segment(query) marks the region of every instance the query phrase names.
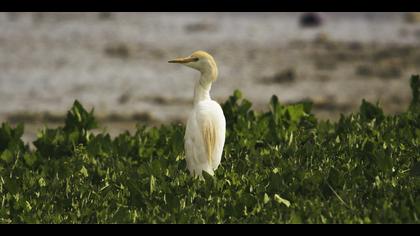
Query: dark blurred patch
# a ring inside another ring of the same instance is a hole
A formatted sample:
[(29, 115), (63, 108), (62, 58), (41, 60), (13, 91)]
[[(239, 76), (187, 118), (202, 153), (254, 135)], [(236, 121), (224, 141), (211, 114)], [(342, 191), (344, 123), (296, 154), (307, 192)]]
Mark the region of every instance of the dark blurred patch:
[(291, 40), (289, 43), (289, 48), (297, 49), (298, 50), (302, 50), (306, 48), (310, 43), (306, 42), (308, 41), (300, 40)]
[(145, 112), (143, 113), (136, 113), (131, 116), (132, 119), (138, 121), (140, 121), (149, 122), (153, 120), (152, 116), (149, 113)]
[(114, 43), (116, 44), (112, 44), (105, 46), (104, 51), (105, 55), (116, 58), (124, 59), (128, 59), (131, 55), (129, 47), (126, 44), (122, 43)]
[(416, 177), (420, 177), (420, 162), (416, 161), (418, 162), (414, 163), (410, 170), (410, 172), (409, 172), (411, 176)]
[(125, 92), (125, 93), (121, 95), (118, 99), (118, 103), (120, 104), (124, 104), (128, 102), (130, 99), (131, 98), (131, 94), (129, 92)]
[(322, 96), (309, 99), (307, 99), (313, 103), (313, 108), (317, 110), (327, 111), (342, 112), (346, 112), (350, 110), (351, 110), (352, 106), (351, 104), (345, 103), (338, 103), (336, 100), (335, 96), (331, 95), (326, 95), (328, 96)]
[(42, 22), (45, 18), (46, 17), (45, 13), (41, 12), (36, 12), (32, 14), (32, 21), (36, 23)]
[(351, 42), (349, 43), (348, 43), (347, 47), (349, 50), (359, 52), (364, 50), (365, 49), (365, 45), (359, 42)]
[(47, 122), (56, 123), (64, 122), (65, 118), (65, 116), (64, 115), (52, 114), (48, 112), (45, 112), (43, 117), (43, 121)]
[(32, 22), (37, 24), (47, 22), (52, 22), (57, 23), (65, 21), (71, 21), (78, 20), (85, 16), (85, 13), (81, 12), (34, 12), (30, 13), (32, 17)]
[(290, 83), (296, 80), (296, 73), (294, 68), (288, 68), (275, 74), (273, 76), (262, 78), (261, 81), (263, 83), (269, 84), (270, 83)]
[(406, 100), (396, 95), (392, 95), (390, 99), (392, 102), (400, 106), (401, 105), (407, 102), (409, 100)]
[(126, 116), (121, 115), (116, 113), (112, 113), (102, 119), (106, 120), (104, 121), (111, 122), (125, 122), (129, 120), (131, 120), (131, 118)]
[(327, 81), (331, 79), (331, 78), (328, 74), (322, 73), (321, 74), (319, 73), (317, 74), (316, 75), (316, 79), (320, 81)]
[(360, 65), (356, 67), (356, 74), (360, 76), (367, 77), (378, 77), (384, 79), (397, 79), (401, 77), (403, 72), (401, 68), (401, 64), (397, 61), (393, 60), (387, 60), (377, 64), (366, 64)]
[(193, 33), (206, 31), (209, 32), (214, 31), (216, 30), (216, 26), (213, 24), (206, 23), (202, 22), (197, 22), (199, 23), (194, 23), (188, 24), (184, 27), (185, 31), (189, 33)]
[(363, 60), (367, 59), (369, 57), (369, 53), (366, 49), (361, 43), (353, 42), (340, 42), (331, 40), (326, 34), (319, 34), (312, 43), (314, 48), (317, 48), (313, 54), (313, 58), (318, 69), (335, 69), (335, 65), (342, 62), (351, 62)]
[(156, 48), (154, 49), (150, 49), (150, 53), (154, 58), (161, 59), (165, 57), (165, 54), (163, 50)]
[(15, 21), (19, 19), (20, 13), (16, 12), (7, 12), (7, 18), (11, 21)]
[(351, 104), (342, 104), (331, 102), (329, 103), (319, 103), (321, 104), (315, 103), (313, 104), (313, 108), (317, 110), (327, 111), (334, 112), (347, 112), (351, 110), (352, 108)]
[(143, 101), (148, 101), (154, 103), (158, 105), (188, 105), (192, 104), (192, 100), (191, 99), (173, 98), (169, 98), (161, 96), (154, 96), (156, 97), (152, 97), (142, 98)]
[(247, 58), (248, 60), (252, 60), (256, 59), (257, 54), (257, 50), (255, 49), (252, 49), (248, 50), (247, 54)]
[(303, 14), (302, 14), (299, 20), (300, 26), (303, 27), (317, 27), (322, 25), (323, 21), (323, 20), (320, 14), (318, 13), (305, 13)]
[(20, 113), (19, 112), (17, 113), (11, 114), (6, 117), (7, 121), (11, 123), (17, 123), (21, 122), (26, 123), (43, 123), (41, 122), (55, 123), (64, 122), (65, 118), (65, 115), (52, 114), (48, 112), (40, 113), (28, 113), (24, 112)]
[[(20, 113), (11, 114), (6, 117), (6, 120), (12, 124), (21, 123), (29, 124), (40, 123), (38, 124), (47, 123), (55, 124), (60, 123), (64, 123), (66, 116), (65, 114), (52, 114), (48, 112), (38, 113), (27, 113), (24, 112)], [(130, 122), (135, 121), (152, 122), (153, 120), (152, 116), (147, 112), (143, 112), (141, 113), (135, 113), (131, 115), (123, 115), (115, 113), (111, 113), (107, 115), (103, 116), (98, 116), (98, 120), (101, 122)]]
[(371, 53), (369, 62), (377, 64), (384, 64), (384, 66), (398, 66), (402, 69), (409, 67), (416, 67), (420, 65), (420, 48), (415, 45), (407, 45), (403, 46), (399, 45), (390, 45), (385, 47), (375, 48), (368, 50), (366, 50), (366, 54)]
[(380, 78), (389, 79), (397, 79), (401, 77), (402, 75), (402, 67), (401, 63), (397, 60), (398, 61), (392, 60), (388, 60), (379, 64), (377, 74)]
[(356, 68), (356, 74), (360, 76), (370, 76), (374, 75), (373, 68), (372, 66), (368, 65), (358, 65)]
[(68, 64), (68, 60), (65, 58), (58, 58), (55, 62), (55, 68), (58, 69), (62, 68), (63, 67)]
[(153, 120), (151, 115), (147, 112), (138, 112), (131, 115), (124, 115), (116, 113), (110, 113), (110, 114), (103, 117), (99, 117), (98, 120), (104, 122), (127, 122), (138, 121), (149, 122)]
[(109, 20), (113, 18), (113, 14), (110, 12), (101, 12), (98, 14), (98, 18), (101, 20)]
[(153, 102), (160, 105), (164, 105), (169, 103), (168, 99), (163, 97), (154, 97), (152, 100)]
[(416, 50), (412, 47), (414, 46), (394, 46), (396, 47), (391, 47), (380, 49), (373, 54), (373, 60), (375, 61), (379, 61), (388, 59), (393, 58), (405, 58), (412, 55), (415, 51)]
[(315, 60), (315, 67), (319, 70), (333, 70), (337, 68), (337, 62), (334, 58), (330, 57), (326, 57), (322, 58)]
[(331, 53), (331, 57), (333, 61), (334, 60), (338, 62), (351, 62), (363, 60), (367, 57), (367, 55), (352, 51), (348, 51), (344, 49), (342, 49), (335, 52)]
[(357, 76), (367, 78), (397, 79), (402, 77), (406, 69), (415, 69), (420, 66), (420, 48), (415, 45), (407, 45), (389, 44), (385, 45), (375, 44), (364, 44), (357, 42), (337, 42), (330, 39), (326, 36), (320, 34), (312, 42), (313, 49), (309, 58), (312, 59), (316, 69), (321, 71), (324, 70), (336, 70), (341, 65), (355, 64), (355, 73)]
[(410, 12), (405, 14), (405, 21), (408, 23), (416, 23), (420, 22), (420, 12)]

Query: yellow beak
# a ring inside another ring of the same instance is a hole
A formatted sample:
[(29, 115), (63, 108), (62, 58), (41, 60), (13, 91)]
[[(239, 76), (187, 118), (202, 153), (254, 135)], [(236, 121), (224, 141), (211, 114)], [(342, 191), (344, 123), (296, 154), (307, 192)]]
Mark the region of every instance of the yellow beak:
[(182, 58), (178, 58), (171, 60), (168, 61), (168, 63), (183, 63), (194, 62), (199, 60), (198, 58), (189, 56), (189, 57)]

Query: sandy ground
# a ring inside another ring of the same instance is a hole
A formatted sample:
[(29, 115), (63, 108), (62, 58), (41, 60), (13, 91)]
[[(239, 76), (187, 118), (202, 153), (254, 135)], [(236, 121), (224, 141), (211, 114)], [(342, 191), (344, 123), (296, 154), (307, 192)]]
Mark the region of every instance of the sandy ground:
[(196, 72), (178, 65), (168, 64), (167, 60), (180, 56), (185, 56), (198, 49), (207, 50), (215, 57), (219, 67), (219, 80), (213, 85), (212, 97), (221, 103), (236, 89), (240, 89), (246, 98), (252, 101), (256, 110), (265, 110), (271, 95), (276, 94), (282, 103), (291, 103), (310, 98), (315, 104), (315, 112), (321, 119), (336, 119), (340, 113), (348, 113), (357, 110), (362, 98), (375, 102), (379, 100), (387, 114), (404, 111), (410, 100), (409, 76), (418, 72), (420, 65), (420, 24), (406, 23), (403, 13), (322, 13), (324, 25), (313, 28), (301, 28), (298, 23), (300, 13), (113, 13), (107, 16), (96, 13), (0, 13), (0, 121), (25, 122), (26, 126), (25, 140), (32, 140), (43, 125), (52, 126), (61, 125), (62, 118), (76, 98), (88, 108), (95, 107), (95, 113), (101, 120), (102, 128), (116, 135), (126, 129), (133, 130), (136, 122), (155, 124), (174, 122), (184, 122), (191, 105), (194, 83), (198, 76)]

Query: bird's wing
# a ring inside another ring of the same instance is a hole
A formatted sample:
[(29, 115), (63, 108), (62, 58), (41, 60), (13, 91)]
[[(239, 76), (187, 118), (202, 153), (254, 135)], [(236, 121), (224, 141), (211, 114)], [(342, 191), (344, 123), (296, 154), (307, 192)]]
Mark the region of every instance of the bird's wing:
[(213, 121), (210, 117), (206, 117), (201, 125), (201, 129), (204, 143), (208, 161), (211, 167), (212, 163), (213, 153), (215, 149), (216, 139), (216, 129)]
[[(224, 139), (225, 119), (223, 115), (223, 111), (217, 103), (213, 102), (210, 102), (203, 105), (197, 115), (197, 122), (200, 132), (202, 136), (208, 162), (212, 166), (216, 164), (215, 166), (217, 166), (220, 160), (216, 157), (221, 149), (223, 148)], [(214, 161), (217, 163), (213, 163)]]

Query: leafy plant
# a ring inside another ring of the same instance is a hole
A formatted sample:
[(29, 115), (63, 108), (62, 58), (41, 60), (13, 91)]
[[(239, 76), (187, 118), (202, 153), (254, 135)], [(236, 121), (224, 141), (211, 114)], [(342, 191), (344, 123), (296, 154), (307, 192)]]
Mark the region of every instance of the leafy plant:
[(0, 129), (0, 223), (7, 223), (419, 223), (420, 209), (420, 181), (419, 177), (420, 123), (419, 76), (414, 76), (410, 79), (414, 98), (407, 112), (396, 115), (385, 115), (379, 106), (363, 100), (358, 112), (347, 116), (342, 115), (338, 122), (318, 121), (311, 112), (311, 103), (303, 102), (286, 106), (279, 103), (277, 97), (272, 97), (269, 111), (260, 113), (252, 110), (252, 104), (237, 91), (222, 105), (227, 121), (226, 141), (222, 163), (213, 176), (204, 175), (204, 180), (190, 178), (186, 166), (183, 145), (184, 126), (177, 124), (165, 125), (158, 128), (139, 126), (134, 134), (126, 132), (112, 139), (108, 133), (93, 134), (91, 130), (98, 126), (92, 111), (87, 112), (77, 100), (67, 115), (64, 127), (42, 130), (34, 144), (37, 149), (31, 150), (22, 142), (23, 124), (14, 128), (4, 122)]

